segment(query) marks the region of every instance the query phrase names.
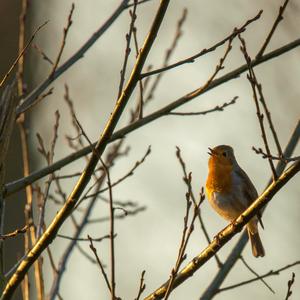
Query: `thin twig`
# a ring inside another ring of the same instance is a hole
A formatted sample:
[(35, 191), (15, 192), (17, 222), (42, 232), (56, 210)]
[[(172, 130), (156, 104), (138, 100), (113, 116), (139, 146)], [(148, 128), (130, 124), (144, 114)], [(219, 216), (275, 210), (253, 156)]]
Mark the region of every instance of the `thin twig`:
[[(70, 240), (74, 240), (78, 242), (79, 241), (90, 241), (90, 238), (74, 238), (70, 236), (60, 234), (56, 235), (61, 238)], [(92, 238), (92, 241), (95, 242), (100, 242), (104, 240), (105, 239), (109, 239), (110, 237), (110, 235), (105, 235), (105, 236), (97, 238)], [(117, 235), (113, 236), (116, 237), (116, 236)]]
[(236, 103), (236, 101), (238, 98), (238, 96), (235, 96), (231, 101), (223, 103), (223, 104), (219, 106), (219, 105), (211, 109), (205, 111), (195, 112), (172, 112), (168, 113), (168, 115), (183, 116), (191, 116), (206, 115), (206, 114), (218, 111), (224, 111), (224, 107), (225, 108)]
[(0, 239), (3, 240), (7, 239), (8, 238), (16, 237), (17, 235), (26, 233), (30, 226), (32, 226), (32, 224), (26, 224), (23, 228), (19, 228), (17, 229), (12, 232), (6, 234), (0, 235)]
[(279, 275), (280, 273), (281, 272), (285, 270), (300, 264), (300, 261), (297, 261), (293, 263), (276, 270), (271, 270), (268, 272), (264, 274), (257, 277), (257, 276), (251, 279), (235, 284), (218, 289), (216, 293), (218, 293), (232, 289), (255, 282), (264, 278), (272, 276)]
[(294, 284), (295, 277), (295, 273), (293, 271), (292, 273), (292, 277), (288, 282), (288, 289), (287, 294), (285, 300), (288, 300), (292, 294), (292, 293), (291, 289), (293, 284)]
[[(77, 249), (83, 256), (85, 258), (90, 262), (93, 264), (97, 264), (97, 260), (92, 256), (82, 247), (81, 246), (80, 244), (76, 242), (76, 245), (75, 245)], [(102, 263), (103, 267), (107, 267), (103, 264)]]
[[(50, 150), (48, 151), (45, 150), (41, 137), (38, 134), (40, 144), (40, 148), (38, 149), (44, 156), (49, 166), (53, 161), (54, 156), (54, 152), (58, 137), (58, 132), (60, 115), (58, 109), (55, 113), (55, 121), (53, 131), (53, 136), (50, 147)], [(54, 174), (50, 174), (48, 179), (46, 182), (45, 187), (45, 191), (44, 191), (40, 207), (40, 212), (37, 227), (36, 235), (37, 239), (39, 239), (42, 233), (43, 226), (44, 224), (45, 212), (46, 203), (48, 196), (51, 184), (53, 180)]]
[[(139, 102), (138, 111), (139, 109), (138, 117), (140, 120), (143, 116), (143, 112), (144, 100), (144, 91), (143, 82), (141, 78), (139, 81)], [(133, 32), (134, 42), (136, 53), (136, 57), (138, 57), (139, 53), (139, 49), (137, 37), (137, 30), (135, 26), (133, 29)]]
[(290, 157), (285, 157), (283, 156), (279, 157), (277, 156), (269, 155), (266, 153), (260, 148), (258, 148), (252, 147), (252, 150), (257, 154), (261, 154), (264, 159), (268, 158), (268, 159), (284, 161), (282, 162), (286, 163), (295, 161), (300, 160), (300, 156)]
[[(259, 105), (257, 91), (255, 90), (259, 90), (259, 85), (252, 67), (251, 66), (251, 59), (247, 52), (245, 41), (239, 34), (239, 38), (241, 42), (241, 50), (244, 56), (248, 66), (249, 71), (247, 75), (247, 79), (248, 79), (251, 85), (253, 93), (253, 98), (256, 108), (256, 112), (258, 119), (261, 131), (261, 135), (263, 140), (266, 151), (270, 157), (271, 154), (268, 142), (266, 133), (263, 122), (263, 115), (260, 110), (260, 106)], [(275, 167), (272, 160), (270, 158), (268, 159), (273, 176), (273, 180), (276, 180), (277, 178)]]
[(244, 258), (241, 256), (240, 258), (243, 263), (250, 272), (256, 276), (258, 280), (260, 280), (274, 295), (275, 293), (275, 292), (265, 280), (255, 271), (253, 270), (255, 269), (251, 268)]
[(89, 235), (87, 236), (90, 241), (90, 248), (93, 252), (95, 256), (102, 273), (103, 276), (105, 280), (107, 286), (110, 292), (112, 292), (112, 290), (109, 282), (108, 277), (100, 260), (98, 256), (97, 251), (93, 244), (93, 240)]
[(54, 63), (49, 57), (37, 44), (33, 43), (32, 47), (42, 56), (42, 58), (50, 64), (53, 65)]
[(122, 68), (120, 72), (120, 80), (118, 92), (118, 98), (119, 98), (122, 92), (124, 84), (126, 71), (128, 59), (131, 51), (130, 45), (135, 23), (137, 17), (136, 14), (137, 4), (137, 0), (134, 0), (133, 10), (131, 11), (130, 9), (129, 13), (131, 18), (130, 26), (129, 24), (129, 30), (127, 34), (126, 35), (126, 44), (124, 58), (123, 64)]
[(268, 108), (266, 103), (265, 98), (262, 91), (262, 85), (257, 83), (256, 85), (257, 87), (260, 98), (259, 99), (263, 106), (265, 113), (265, 114), (267, 117), (268, 123), (276, 145), (279, 158), (280, 157), (282, 157), (282, 151), (280, 143), (278, 137), (278, 135), (275, 129), (272, 119), (271, 114)]
[(34, 32), (29, 40), (25, 46), (19, 53), (17, 57), (13, 63), (10, 68), (7, 72), (2, 79), (0, 83), (0, 87), (2, 86), (13, 70), (18, 63), (18, 62), (20, 59), (24, 54), (27, 50), (29, 46), (33, 40), (35, 36), (48, 22), (47, 20), (46, 22), (39, 26)]
[(264, 54), (265, 50), (269, 43), (278, 25), (283, 19), (283, 14), (286, 7), (289, 1), (290, 0), (285, 0), (285, 1), (282, 6), (279, 7), (279, 12), (277, 18), (276, 18), (274, 23), (264, 43), (261, 48), (258, 52), (256, 56), (256, 58), (259, 58)]
[[(151, 152), (151, 147), (150, 145), (147, 149), (146, 153), (144, 155), (140, 160), (136, 161), (134, 165), (126, 174), (121, 177), (116, 181), (112, 183), (111, 182), (111, 187), (113, 187), (119, 184), (129, 177), (133, 175), (136, 169), (142, 164), (143, 164), (147, 157)], [(106, 187), (94, 193), (88, 194), (86, 194), (84, 198), (83, 196), (76, 207), (78, 207), (81, 202), (85, 199), (87, 199), (98, 195), (108, 190), (110, 188)]]
[(145, 289), (146, 288), (146, 284), (144, 282), (145, 270), (143, 270), (141, 274), (140, 283), (137, 298), (136, 296), (135, 300), (139, 300), (141, 296), (141, 295)]
[(58, 53), (57, 57), (54, 63), (51, 71), (49, 75), (49, 78), (51, 78), (55, 72), (57, 68), (61, 58), (65, 45), (68, 32), (72, 24), (72, 17), (74, 10), (75, 6), (73, 2), (69, 13), (66, 27), (63, 30), (63, 36), (61, 46)]

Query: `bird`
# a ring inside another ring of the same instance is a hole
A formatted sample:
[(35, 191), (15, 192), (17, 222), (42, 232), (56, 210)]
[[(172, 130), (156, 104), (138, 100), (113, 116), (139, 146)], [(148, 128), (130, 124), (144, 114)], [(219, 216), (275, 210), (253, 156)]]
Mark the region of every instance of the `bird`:
[[(206, 184), (206, 191), (210, 205), (218, 214), (228, 221), (232, 222), (245, 210), (250, 206), (253, 201), (257, 199), (258, 195), (255, 187), (246, 173), (239, 165), (235, 157), (233, 147), (226, 145), (220, 145), (213, 148), (208, 148), (210, 157), (208, 163), (208, 174)], [(266, 254), (258, 232), (258, 221), (263, 225), (260, 218), (260, 214), (258, 214), (249, 221), (247, 225), (247, 231), (251, 243), (253, 256), (256, 257), (262, 257)]]

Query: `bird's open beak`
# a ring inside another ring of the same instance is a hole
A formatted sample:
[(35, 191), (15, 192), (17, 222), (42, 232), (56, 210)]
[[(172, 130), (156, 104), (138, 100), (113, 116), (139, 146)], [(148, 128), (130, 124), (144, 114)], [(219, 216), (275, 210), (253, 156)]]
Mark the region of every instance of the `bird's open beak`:
[(213, 149), (208, 147), (208, 148), (210, 152), (207, 153), (211, 156), (215, 155), (214, 154), (214, 153)]

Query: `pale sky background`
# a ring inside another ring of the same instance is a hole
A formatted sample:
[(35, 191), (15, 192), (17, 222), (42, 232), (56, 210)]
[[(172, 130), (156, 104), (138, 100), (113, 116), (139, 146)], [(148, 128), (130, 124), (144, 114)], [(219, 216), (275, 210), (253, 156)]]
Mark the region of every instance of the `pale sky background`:
[[(113, 181), (128, 171), (144, 154), (149, 144), (152, 148), (152, 154), (133, 176), (114, 189), (114, 198), (118, 200), (131, 200), (147, 206), (147, 210), (134, 217), (116, 222), (116, 253), (117, 295), (124, 299), (134, 299), (137, 294), (141, 270), (146, 270), (146, 296), (169, 278), (170, 271), (175, 262), (181, 236), (185, 204), (185, 186), (182, 180), (182, 172), (175, 155), (175, 145), (180, 147), (188, 169), (193, 174), (193, 187), (196, 195), (205, 184), (207, 172), (207, 148), (221, 144), (229, 144), (234, 148), (238, 161), (261, 193), (271, 175), (268, 163), (250, 149), (263, 146), (250, 86), (244, 74), (240, 77), (197, 98), (178, 110), (199, 111), (214, 107), (239, 96), (238, 102), (222, 111), (203, 116), (181, 117), (170, 116), (164, 117), (126, 136), (126, 144), (132, 148), (128, 157), (118, 160), (111, 173)], [(55, 161), (71, 153), (64, 140), (65, 133), (75, 136), (63, 98), (65, 82), (69, 85), (71, 98), (74, 102), (78, 118), (92, 140), (97, 140), (116, 100), (125, 44), (125, 36), (129, 26), (128, 10), (115, 23), (85, 55), (82, 59), (53, 84), (54, 94), (32, 110), (32, 148), (36, 147), (35, 133), (39, 132), (48, 140), (52, 134), (54, 111), (60, 109), (61, 121), (58, 146), (55, 155)], [(277, 15), (279, 6), (283, 1), (240, 1), (234, 0), (218, 1), (172, 0), (158, 36), (147, 61), (157, 67), (161, 65), (165, 51), (172, 42), (177, 22), (184, 7), (188, 7), (188, 16), (183, 28), (184, 34), (171, 61), (176, 61), (190, 56), (212, 45), (232, 32), (233, 28), (240, 26), (257, 14), (260, 9), (264, 10), (261, 19), (248, 27), (243, 36), (246, 40), (249, 54), (254, 57), (269, 31)], [(299, 176), (295, 176), (274, 198), (263, 217), (265, 230), (261, 230), (261, 236), (267, 255), (259, 259), (253, 258), (249, 244), (242, 254), (248, 263), (260, 274), (279, 268), (300, 259), (300, 227)], [(300, 106), (299, 80), (300, 76), (300, 48), (292, 51), (255, 68), (256, 75), (261, 83), (283, 148), (286, 144), (299, 118)], [(182, 66), (166, 73), (156, 92), (154, 101), (144, 110), (146, 115), (204, 84), (213, 71), (224, 51), (224, 45), (216, 51), (199, 59), (195, 63)], [(107, 289), (99, 269), (75, 250), (67, 266), (60, 291), (63, 299), (108, 299)], [(111, 14), (120, 2), (112, 0), (76, 0), (72, 26), (69, 32), (62, 62), (75, 52)], [(33, 28), (47, 20), (51, 20), (37, 37), (37, 42), (51, 58), (55, 58), (61, 43), (62, 34), (72, 1), (32, 1)], [(275, 296), (259, 282), (220, 294), (215, 299), (261, 299), (284, 299), (287, 289), (287, 282), (291, 277), (292, 271), (296, 273), (292, 299), (300, 299), (300, 268), (298, 266), (266, 280), (276, 292)], [(300, 18), (300, 1), (290, 1), (284, 16), (266, 52), (299, 38)], [(206, 265), (172, 293), (170, 299), (198, 299), (216, 273), (216, 263), (212, 258)], [(139, 41), (141, 45), (153, 19), (159, 2), (154, 0), (139, 7), (137, 23)], [(206, 200), (202, 206), (202, 214), (211, 238), (227, 224), (210, 207)], [(188, 261), (205, 248), (206, 241), (197, 222), (187, 250)], [(236, 39), (221, 75), (243, 64), (245, 60), (239, 49), (239, 43)], [(254, 277), (239, 260), (226, 280), (224, 286)], [(35, 57), (36, 85), (46, 77), (50, 66), (39, 57)], [(102, 223), (88, 227), (82, 236), (90, 235), (96, 238), (109, 233), (109, 226)], [(57, 263), (68, 242), (57, 238), (51, 245)], [(96, 244), (100, 256), (109, 267), (109, 242)], [(108, 206), (99, 200), (92, 217), (108, 215)], [(223, 262), (238, 238), (239, 234), (218, 253)], [(81, 159), (59, 174), (82, 170), (86, 160)], [(68, 222), (61, 228), (60, 233), (72, 235), (73, 226)], [(48, 222), (53, 218), (58, 207), (49, 203)], [(126, 124), (129, 111), (127, 107), (118, 128)], [(71, 181), (63, 187), (68, 194), (74, 185)], [(52, 270), (48, 271), (47, 288), (51, 286)], [(129, 107), (134, 105), (137, 97), (131, 96)], [(88, 243), (80, 243), (91, 254)], [(132, 67), (132, 58), (128, 70)]]

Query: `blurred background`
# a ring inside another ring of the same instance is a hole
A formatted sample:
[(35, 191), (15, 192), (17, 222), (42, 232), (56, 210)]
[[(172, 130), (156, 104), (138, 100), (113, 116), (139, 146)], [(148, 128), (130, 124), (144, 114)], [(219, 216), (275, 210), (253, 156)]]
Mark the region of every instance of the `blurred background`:
[[(133, 299), (137, 294), (141, 272), (145, 269), (146, 296), (168, 279), (176, 259), (183, 226), (186, 187), (182, 180), (183, 174), (175, 154), (176, 146), (180, 147), (188, 171), (192, 171), (192, 184), (196, 196), (205, 184), (207, 173), (207, 148), (222, 144), (233, 146), (238, 161), (261, 193), (272, 175), (268, 163), (250, 149), (263, 146), (250, 84), (244, 74), (238, 78), (220, 86), (193, 100), (177, 111), (203, 111), (231, 100), (235, 96), (239, 97), (236, 104), (228, 107), (222, 112), (216, 112), (202, 116), (165, 116), (129, 134), (123, 147), (130, 146), (128, 155), (118, 160), (111, 171), (112, 182), (122, 177), (145, 153), (150, 144), (152, 153), (132, 176), (113, 189), (114, 200), (137, 202), (148, 209), (138, 214), (116, 221), (116, 294), (123, 299)], [(116, 102), (130, 18), (128, 9), (79, 61), (52, 84), (54, 93), (29, 111), (28, 118), (32, 169), (36, 170), (46, 165), (37, 150), (37, 131), (48, 142), (53, 135), (54, 112), (58, 109), (61, 114), (58, 144), (55, 151), (54, 162), (72, 152), (66, 142), (65, 135), (76, 136), (64, 98), (66, 83), (79, 121), (92, 141), (97, 140)], [(187, 7), (187, 18), (182, 28), (183, 34), (170, 62), (186, 58), (216, 43), (263, 9), (262, 17), (243, 32), (250, 56), (254, 58), (268, 34), (283, 1), (246, 1), (228, 0), (224, 2), (212, 1), (172, 0), (146, 64), (156, 68), (162, 65), (166, 50), (172, 43), (183, 9)], [(61, 62), (67, 59), (97, 30), (119, 5), (120, 1), (69, 1), (37, 1), (31, 0), (27, 16), (27, 38), (42, 22), (50, 21), (37, 35), (35, 42), (50, 58), (55, 59), (61, 44), (63, 32), (73, 2), (75, 6), (72, 25), (69, 31)], [(300, 227), (299, 177), (295, 176), (273, 199), (263, 217), (265, 229), (260, 231), (267, 256), (259, 259), (253, 258), (249, 244), (242, 255), (257, 273), (263, 274), (299, 260)], [(299, 63), (300, 49), (296, 49), (254, 68), (262, 87), (283, 149), (299, 119), (300, 105), (300, 92), (299, 88), (300, 68)], [(153, 99), (145, 109), (145, 116), (203, 85), (213, 73), (225, 50), (226, 45), (190, 64), (186, 64), (165, 73), (156, 91)], [(76, 248), (67, 264), (67, 268), (59, 292), (64, 299), (107, 299), (109, 295), (98, 267), (92, 263)], [(297, 266), (265, 280), (277, 292), (273, 295), (260, 281), (217, 295), (219, 299), (262, 299), (283, 299), (287, 291), (287, 283), (294, 271), (296, 275), (292, 299), (300, 298), (300, 268)], [(1, 21), (1, 74), (5, 74), (17, 53), (19, 1), (4, 0), (0, 5)], [(300, 14), (300, 1), (290, 1), (280, 24), (267, 48), (266, 53), (299, 38)], [(210, 282), (217, 270), (216, 261), (212, 259), (171, 294), (171, 299), (198, 299)], [(32, 48), (25, 63), (27, 88), (29, 92), (49, 75), (51, 66)], [(138, 6), (136, 24), (138, 41), (141, 46), (153, 20), (159, 1), (153, 0)], [(23, 225), (24, 194), (8, 201), (6, 224), (7, 232)], [(211, 237), (227, 225), (211, 208), (205, 200), (202, 206), (202, 216)], [(9, 155), (12, 164), (7, 175), (7, 181), (19, 178), (22, 174), (17, 131)], [(197, 222), (187, 250), (187, 262), (203, 250), (207, 243)], [(220, 76), (245, 63), (239, 48), (241, 43), (236, 39)], [(226, 279), (224, 286), (252, 278), (251, 274), (239, 260)], [(7, 242), (7, 268), (11, 267), (22, 252), (22, 236)], [(109, 223), (96, 223), (86, 227), (82, 236), (100, 237), (109, 233)], [(139, 92), (136, 88), (117, 128), (125, 126), (130, 118), (130, 109), (136, 105)], [(94, 244), (109, 273), (109, 241)], [(58, 238), (51, 244), (55, 262), (59, 261), (68, 241)], [(84, 158), (71, 164), (57, 174), (61, 175), (81, 171), (87, 162)], [(108, 205), (99, 200), (93, 211), (91, 218), (105, 217), (109, 214)], [(45, 287), (48, 292), (53, 278), (48, 258), (44, 253)], [(48, 200), (46, 224), (50, 223), (60, 207)], [(238, 235), (219, 252), (220, 261), (225, 260), (240, 235)], [(60, 230), (61, 234), (71, 236), (74, 228), (69, 220)], [(64, 181), (63, 189), (68, 195), (76, 181), (72, 179)], [(88, 242), (81, 242), (80, 246), (92, 256)], [(134, 55), (131, 56), (127, 70), (129, 75), (134, 62)], [(277, 150), (269, 134), (273, 154)], [(73, 216), (80, 218), (82, 212), (78, 211)], [(294, 153), (299, 153), (299, 146)]]

